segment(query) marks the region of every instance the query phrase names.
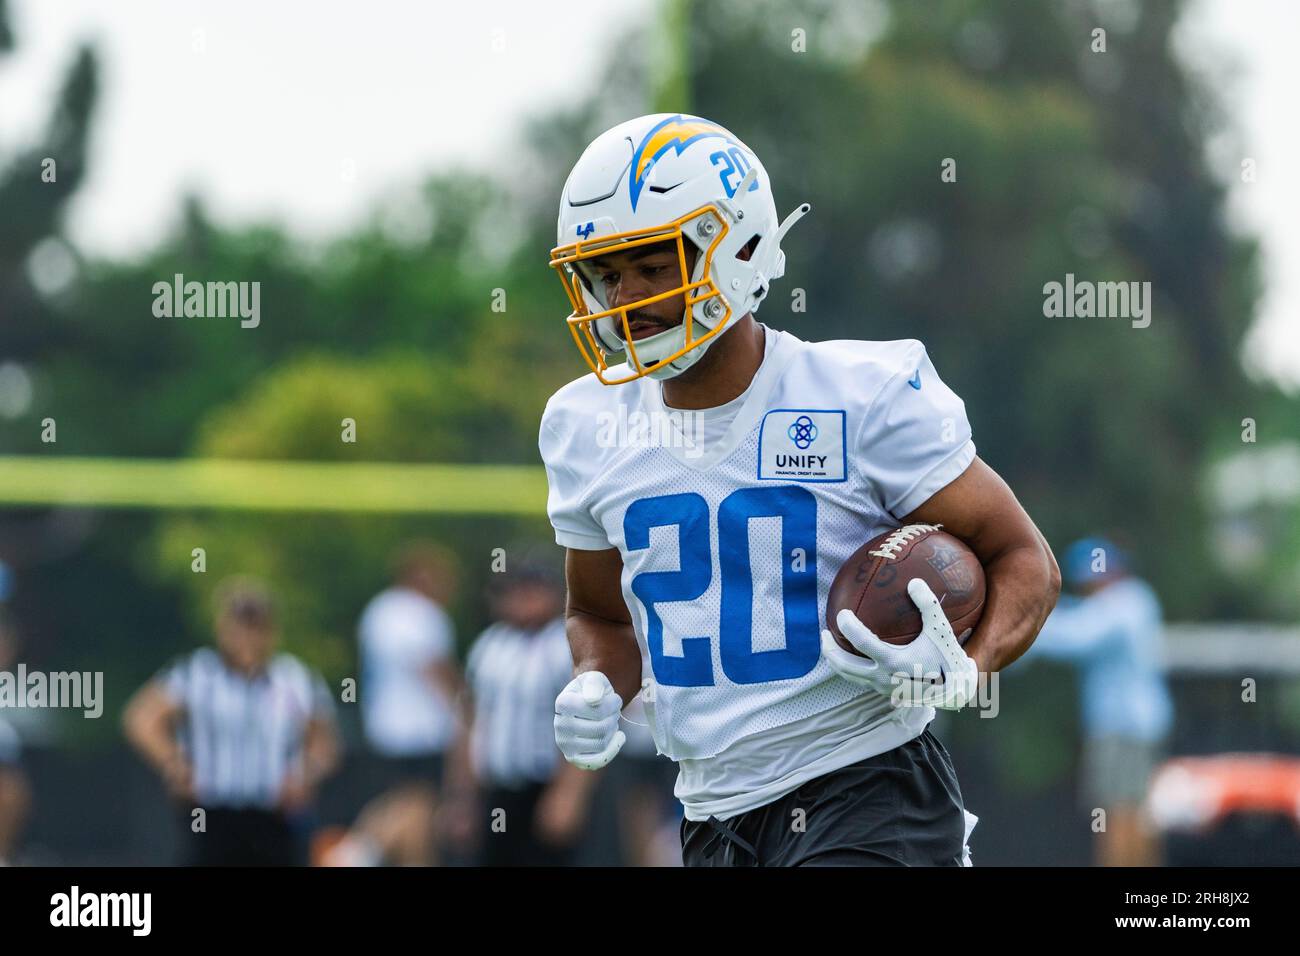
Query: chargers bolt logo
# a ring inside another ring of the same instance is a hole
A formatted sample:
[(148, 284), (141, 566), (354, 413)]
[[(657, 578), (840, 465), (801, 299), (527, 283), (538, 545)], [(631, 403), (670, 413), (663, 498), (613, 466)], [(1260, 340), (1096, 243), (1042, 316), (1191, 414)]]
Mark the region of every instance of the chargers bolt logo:
[(639, 197), (655, 164), (672, 149), (678, 156), (694, 143), (704, 138), (719, 138), (738, 146), (723, 128), (701, 118), (682, 114), (678, 114), (667, 118), (655, 125), (635, 148), (629, 174), (629, 191), (632, 210), (636, 210)]

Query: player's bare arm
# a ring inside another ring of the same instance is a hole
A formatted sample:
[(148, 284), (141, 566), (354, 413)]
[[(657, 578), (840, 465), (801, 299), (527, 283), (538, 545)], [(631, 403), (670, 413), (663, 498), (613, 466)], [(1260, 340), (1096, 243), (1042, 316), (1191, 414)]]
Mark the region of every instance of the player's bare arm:
[(964, 649), (976, 661), (980, 672), (995, 672), (1016, 660), (1030, 645), (1057, 601), (1061, 583), (1059, 568), (1045, 540), (1003, 479), (978, 456), (965, 472), (904, 518), (904, 524), (921, 523), (940, 525), (969, 545), (983, 565), (986, 579), (986, 603), (979, 623)]
[(568, 761), (582, 770), (600, 770), (620, 751), (627, 737), (618, 727), (622, 708), (640, 691), (641, 658), (629, 612), (621, 597), (620, 578), (622, 563), (617, 549), (592, 550), (568, 549), (566, 560), (568, 595), (566, 610), (566, 630), (574, 665), (574, 678), (557, 697), (555, 705), (555, 741)]
[(618, 550), (584, 551), (569, 548), (566, 557), (566, 574), (568, 593), (566, 612), (566, 628), (574, 663), (575, 677), (591, 670), (605, 674), (625, 706), (641, 689), (641, 654), (637, 644), (629, 612), (622, 596), (620, 578), (624, 567)]

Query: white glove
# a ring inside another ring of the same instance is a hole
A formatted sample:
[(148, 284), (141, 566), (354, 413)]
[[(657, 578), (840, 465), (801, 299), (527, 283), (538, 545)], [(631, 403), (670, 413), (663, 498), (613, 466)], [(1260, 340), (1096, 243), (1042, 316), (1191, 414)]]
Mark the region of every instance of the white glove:
[(581, 769), (597, 770), (609, 763), (620, 750), (626, 739), (625, 734), (617, 728), (623, 704), (607, 677), (599, 671), (587, 671), (575, 677), (556, 698), (554, 723), (556, 743), (567, 760)]
[(841, 647), (828, 629), (822, 632), (822, 653), (832, 668), (845, 679), (870, 687), (890, 698), (894, 706), (929, 706), (951, 710), (961, 709), (976, 696), (979, 666), (964, 651), (932, 590), (922, 579), (914, 578), (908, 582), (908, 594), (921, 612), (923, 628), (919, 636), (907, 645), (894, 645), (882, 641), (848, 609), (841, 610), (836, 620), (841, 633), (853, 647), (869, 657), (857, 656)]

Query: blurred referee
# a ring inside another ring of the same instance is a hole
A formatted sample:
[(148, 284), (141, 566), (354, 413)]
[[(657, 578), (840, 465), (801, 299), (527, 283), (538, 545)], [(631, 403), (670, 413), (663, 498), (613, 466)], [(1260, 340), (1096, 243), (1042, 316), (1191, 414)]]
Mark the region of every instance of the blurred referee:
[[(219, 586), (216, 597), (216, 649), (202, 648), (178, 659), (135, 693), (123, 716), (127, 738), (158, 772), (184, 811), (181, 863), (198, 866), (296, 865), (306, 861), (294, 827), (295, 818), (309, 807), (318, 784), (336, 768), (339, 750), (332, 701), (323, 680), (292, 654), (273, 654), (278, 628), (272, 600), (264, 588), (248, 579), (232, 579)], [(206, 814), (206, 832), (193, 832), (193, 809), (202, 807)]]
[[(467, 661), (469, 731), (454, 762), (452, 790), (459, 798), (451, 811), (477, 823), (481, 866), (568, 866), (587, 819), (592, 787), (599, 775), (577, 769), (562, 759), (554, 739), (554, 698), (572, 678), (572, 663), (563, 620), (563, 594), (558, 577), (542, 564), (517, 563), (488, 589), (494, 622), (477, 638)], [(477, 802), (466, 792), (477, 790)]]

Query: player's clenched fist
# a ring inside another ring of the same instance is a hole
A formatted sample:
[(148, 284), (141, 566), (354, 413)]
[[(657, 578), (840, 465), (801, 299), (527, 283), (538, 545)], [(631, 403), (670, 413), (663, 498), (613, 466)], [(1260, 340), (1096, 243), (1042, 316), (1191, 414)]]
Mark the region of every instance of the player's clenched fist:
[(555, 734), (558, 747), (569, 762), (582, 769), (595, 770), (607, 766), (625, 743), (625, 734), (617, 728), (623, 702), (604, 673), (589, 671), (577, 676), (559, 694), (555, 703)]

